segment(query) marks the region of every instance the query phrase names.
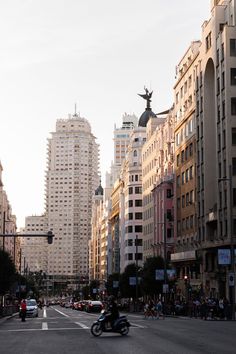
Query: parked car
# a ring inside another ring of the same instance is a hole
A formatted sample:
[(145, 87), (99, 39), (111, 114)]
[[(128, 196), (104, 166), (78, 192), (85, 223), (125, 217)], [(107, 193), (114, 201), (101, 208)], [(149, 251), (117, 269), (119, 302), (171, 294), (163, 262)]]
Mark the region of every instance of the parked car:
[(103, 305), (101, 301), (88, 301), (87, 305), (86, 306), (86, 311), (89, 312), (101, 312), (102, 308), (103, 310)]

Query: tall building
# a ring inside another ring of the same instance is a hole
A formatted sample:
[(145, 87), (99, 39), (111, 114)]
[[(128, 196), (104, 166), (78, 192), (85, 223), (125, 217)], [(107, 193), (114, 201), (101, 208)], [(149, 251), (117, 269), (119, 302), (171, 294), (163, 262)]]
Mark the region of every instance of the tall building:
[(106, 173), (106, 188), (112, 187), (119, 176), (121, 167), (126, 155), (128, 146), (130, 142), (130, 135), (135, 127), (137, 127), (138, 122), (138, 118), (134, 114), (132, 115), (125, 113), (122, 118), (122, 126), (118, 129), (115, 124), (113, 135), (114, 133), (114, 161), (111, 166), (109, 173)]
[[(48, 260), (48, 250), (49, 244), (48, 246), (47, 238), (43, 237), (27, 237), (21, 237), (21, 250), (22, 248), (21, 257), (21, 272), (25, 273), (26, 268), (32, 272), (37, 272), (41, 271), (47, 274)], [(46, 220), (45, 215), (37, 216), (39, 215), (32, 215), (34, 216), (29, 216), (25, 218), (25, 227), (22, 233), (31, 235), (38, 234), (45, 234), (48, 230), (47, 231)]]
[(130, 115), (126, 113), (125, 113), (122, 118), (122, 127), (118, 128), (117, 128), (115, 124), (114, 135), (114, 162), (115, 166), (121, 166), (124, 159), (126, 155), (128, 144), (129, 146), (130, 138), (130, 134), (135, 127), (137, 127), (138, 119), (135, 115)]
[(196, 186), (196, 111), (195, 89), (197, 79), (196, 70), (199, 58), (199, 49), (201, 45), (201, 41), (193, 41), (181, 59), (176, 68), (176, 83), (174, 87), (175, 105), (175, 173), (175, 212), (176, 240), (175, 251), (171, 258), (177, 270), (178, 278), (178, 288), (184, 291), (185, 287), (184, 277), (188, 277), (193, 290), (198, 289), (201, 283), (200, 274), (200, 263), (197, 257), (197, 229)]
[(48, 274), (53, 276), (55, 283), (69, 282), (71, 288), (75, 289), (81, 277), (87, 278), (89, 274), (89, 251), (88, 247), (91, 234), (92, 200), (95, 190), (99, 184), (99, 177), (98, 173), (99, 165), (99, 148), (88, 121), (74, 113), (74, 116), (69, 115), (68, 119), (59, 119), (56, 123), (56, 131), (51, 133), (51, 137), (48, 141), (48, 160), (46, 176), (46, 214), (48, 229), (53, 231), (55, 235), (53, 242), (48, 248)]
[[(16, 234), (16, 216), (12, 214), (12, 209), (8, 199), (7, 193), (4, 189), (2, 178), (2, 174), (3, 168), (0, 161), (0, 234)], [(19, 238), (14, 237), (2, 236), (0, 239), (0, 248), (9, 253), (15, 265), (17, 270), (19, 269)]]
[(154, 207), (154, 238), (152, 246), (153, 248), (153, 255), (157, 256), (160, 255), (165, 259), (170, 260), (170, 254), (173, 250), (174, 238), (175, 235), (174, 230), (174, 166), (174, 126), (175, 122), (174, 117), (174, 110), (172, 109), (166, 111), (167, 115), (163, 124), (158, 125), (155, 132), (156, 140), (156, 180), (152, 191)]
[[(202, 29), (202, 42), (196, 69), (196, 135), (197, 147), (197, 199), (199, 256), (202, 260), (202, 281), (207, 296), (227, 296), (232, 303), (234, 286), (229, 286), (229, 275), (235, 272), (234, 259), (229, 255), (236, 245), (236, 154), (236, 29), (236, 8), (235, 1), (228, 0), (212, 1), (212, 8), (210, 20), (204, 22)], [(222, 259), (221, 254), (225, 255), (228, 261)]]
[(143, 210), (143, 253), (144, 261), (149, 257), (153, 256), (154, 234), (154, 218), (153, 189), (155, 185), (156, 179), (156, 172), (157, 162), (156, 157), (159, 147), (156, 141), (156, 128), (165, 121), (165, 117), (159, 117), (152, 112), (150, 105), (151, 100), (150, 100), (152, 93), (147, 92), (146, 95), (142, 95), (143, 98), (147, 100), (147, 105), (145, 110), (141, 116), (139, 120), (139, 126), (146, 127), (146, 141), (142, 148), (142, 176)]
[(142, 196), (142, 147), (146, 139), (146, 128), (141, 126), (134, 129), (131, 135), (127, 153), (121, 169), (121, 179), (123, 183), (122, 195), (120, 197), (120, 202), (121, 206), (120, 211), (120, 271), (123, 272), (128, 264), (135, 263), (139, 266), (143, 266), (143, 243)]

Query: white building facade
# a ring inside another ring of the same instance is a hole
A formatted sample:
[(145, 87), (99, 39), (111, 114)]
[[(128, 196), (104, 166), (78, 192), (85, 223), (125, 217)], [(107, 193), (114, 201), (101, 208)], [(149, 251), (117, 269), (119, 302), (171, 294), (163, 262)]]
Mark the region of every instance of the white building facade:
[(72, 288), (76, 288), (81, 277), (88, 278), (89, 272), (89, 251), (88, 247), (91, 234), (92, 200), (95, 190), (99, 184), (99, 177), (98, 173), (99, 165), (99, 148), (88, 121), (76, 114), (66, 119), (58, 119), (56, 125), (56, 131), (52, 133), (52, 137), (48, 141), (48, 161), (46, 177), (46, 215), (49, 230), (52, 230), (55, 235), (53, 243), (49, 248), (48, 261), (48, 274), (54, 274), (55, 281), (59, 283), (65, 281), (69, 282)]

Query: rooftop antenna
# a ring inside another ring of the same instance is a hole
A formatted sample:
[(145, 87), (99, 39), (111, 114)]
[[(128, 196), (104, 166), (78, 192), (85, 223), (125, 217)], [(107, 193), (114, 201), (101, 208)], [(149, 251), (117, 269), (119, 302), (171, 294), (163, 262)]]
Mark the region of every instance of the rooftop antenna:
[(77, 106), (75, 102), (75, 114), (73, 115), (77, 116)]

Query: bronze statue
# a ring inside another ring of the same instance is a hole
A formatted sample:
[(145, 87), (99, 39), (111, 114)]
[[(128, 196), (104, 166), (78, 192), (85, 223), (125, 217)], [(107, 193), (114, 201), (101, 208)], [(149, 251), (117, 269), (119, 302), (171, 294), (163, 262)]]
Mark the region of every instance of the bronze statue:
[(151, 92), (149, 92), (147, 88), (144, 86), (144, 89), (146, 93), (144, 94), (138, 94), (139, 96), (143, 98), (147, 101), (147, 105), (146, 109), (150, 110), (150, 104), (153, 91)]

